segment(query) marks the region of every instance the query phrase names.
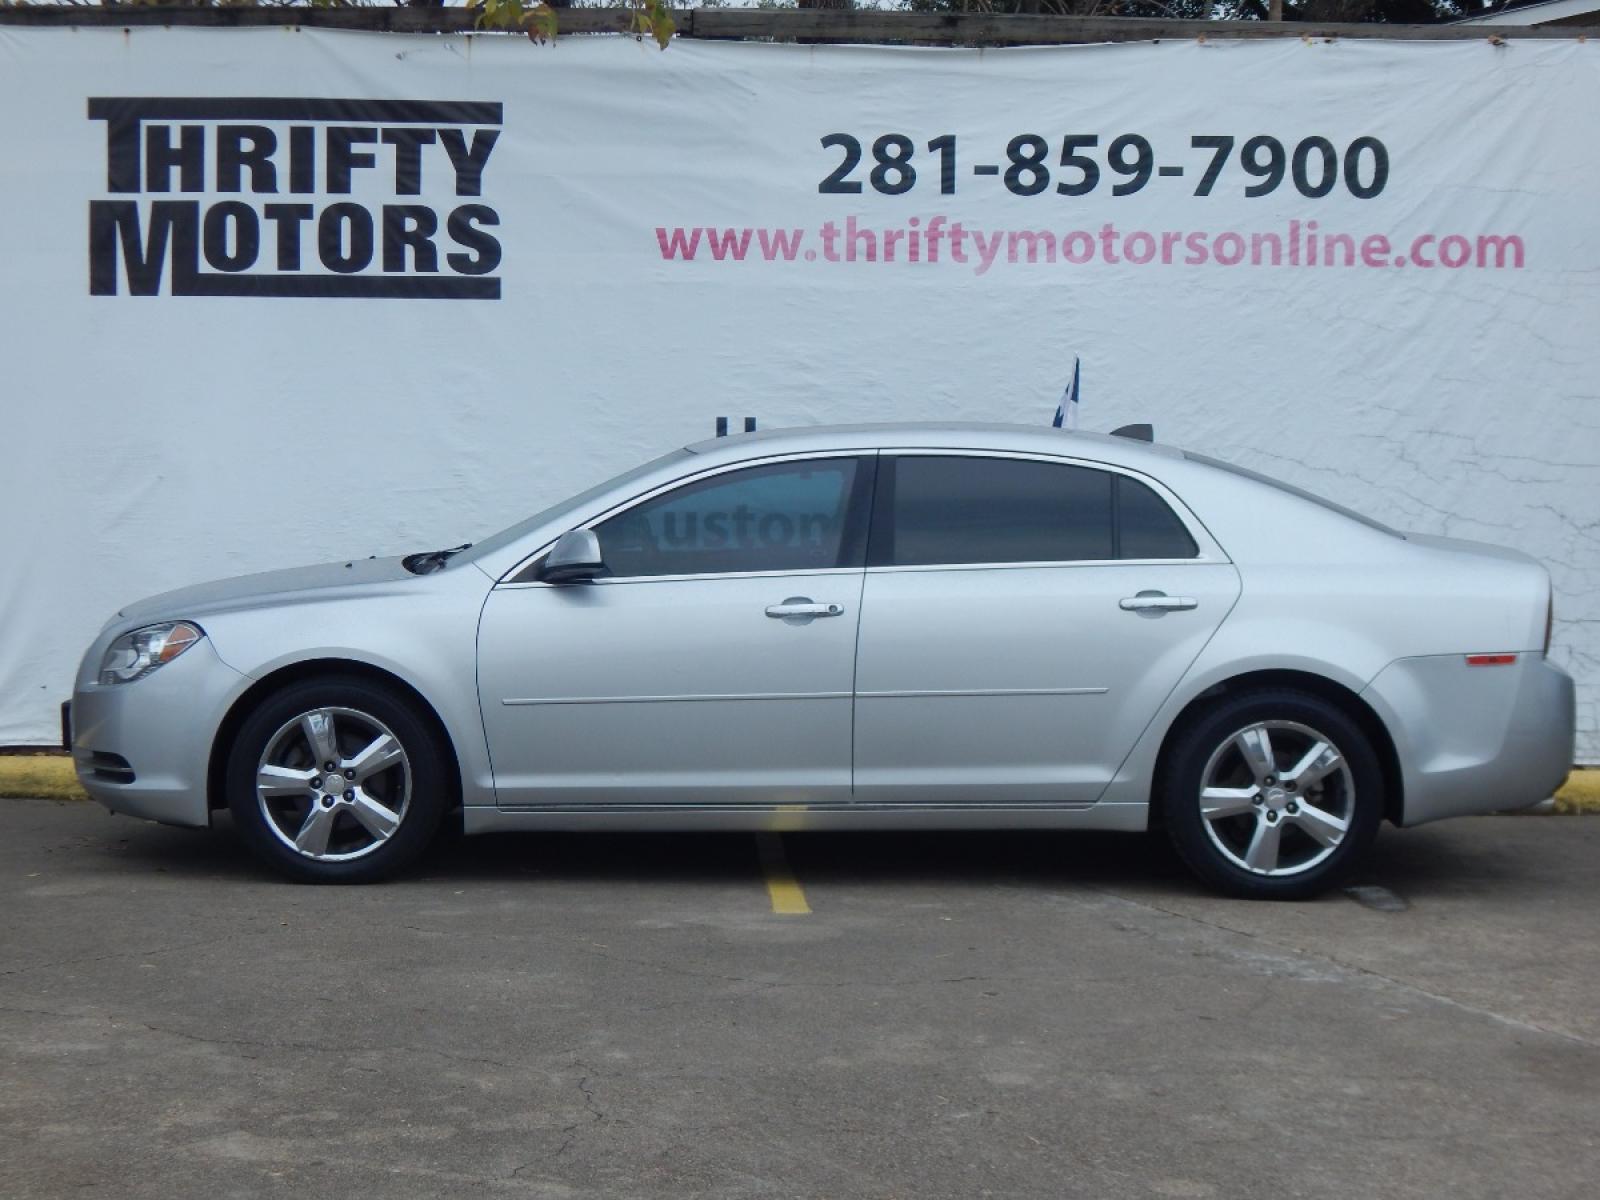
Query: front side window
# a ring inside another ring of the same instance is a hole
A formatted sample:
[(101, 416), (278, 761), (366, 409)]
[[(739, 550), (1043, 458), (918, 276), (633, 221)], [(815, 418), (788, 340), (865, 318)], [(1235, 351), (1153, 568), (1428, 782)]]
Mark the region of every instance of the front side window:
[(869, 558), (873, 565), (921, 566), (1195, 557), (1199, 550), (1180, 519), (1154, 491), (1136, 480), (1094, 468), (1034, 460), (979, 456), (907, 455), (885, 460), (880, 465)]
[(727, 573), (816, 570), (861, 564), (862, 537), (852, 536), (851, 509), (860, 465), (855, 458), (841, 457), (769, 464), (737, 470), (693, 482), (641, 503), (594, 526), (609, 576), (638, 577)]

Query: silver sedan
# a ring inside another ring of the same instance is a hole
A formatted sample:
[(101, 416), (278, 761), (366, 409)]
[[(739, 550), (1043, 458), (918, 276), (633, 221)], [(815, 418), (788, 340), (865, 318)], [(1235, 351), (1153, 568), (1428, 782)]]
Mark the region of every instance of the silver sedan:
[(1547, 661), (1552, 585), (1542, 565), (1511, 549), (1394, 531), (1279, 481), (1175, 449), (1120, 437), (1009, 426), (918, 425), (817, 428), (721, 438), (677, 450), (470, 547), (262, 574), (180, 590), (124, 608), (90, 646), (76, 680), (67, 736), (83, 786), (114, 812), (202, 827), (223, 807), (264, 862), (301, 881), (372, 881), (411, 865), (447, 820), (471, 833), (494, 830), (1161, 829), (1210, 886), (1243, 896), (1306, 897), (1347, 876), (1386, 819), (1397, 826), (1533, 804), (1557, 787), (1573, 759), (1573, 681)]

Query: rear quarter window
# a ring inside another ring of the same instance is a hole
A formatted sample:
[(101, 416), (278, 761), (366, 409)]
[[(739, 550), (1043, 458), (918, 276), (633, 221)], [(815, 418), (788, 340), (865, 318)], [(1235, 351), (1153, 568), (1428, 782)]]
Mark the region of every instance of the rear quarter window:
[(1198, 546), (1177, 515), (1154, 491), (1139, 481), (1120, 475), (1116, 481), (1116, 515), (1119, 545), (1117, 557), (1125, 559), (1171, 559), (1192, 558), (1198, 556)]

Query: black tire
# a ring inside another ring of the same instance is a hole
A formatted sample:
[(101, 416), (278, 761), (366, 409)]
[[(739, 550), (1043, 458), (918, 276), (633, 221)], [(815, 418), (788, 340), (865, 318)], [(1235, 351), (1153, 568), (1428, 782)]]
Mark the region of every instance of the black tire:
[[(406, 696), (382, 684), (359, 677), (332, 675), (291, 684), (267, 697), (243, 722), (231, 748), (226, 770), (226, 798), (238, 830), (253, 854), (275, 871), (297, 881), (321, 883), (367, 883), (391, 877), (414, 864), (428, 848), (453, 800), (446, 750), (433, 728)], [(385, 732), (398, 742), (404, 758), (360, 782), (339, 780), (342, 771), (317, 775), (318, 789), (266, 799), (257, 790), (257, 773), (269, 749), (306, 770), (317, 771), (310, 735), (298, 735), (293, 727), (304, 714), (333, 711), (333, 729), (344, 761), (359, 766), (350, 756)], [(307, 819), (319, 805), (328, 809), (329, 837), (323, 840), (323, 857), (311, 857), (284, 839), (294, 834), (302, 805)], [(372, 813), (386, 811), (399, 820), (383, 838), (368, 828)], [(370, 806), (358, 815), (355, 807), (370, 798), (388, 809)]]
[[(1224, 894), (1251, 899), (1305, 899), (1336, 887), (1364, 859), (1377, 833), (1385, 808), (1383, 770), (1370, 738), (1344, 709), (1316, 695), (1289, 689), (1260, 689), (1226, 695), (1175, 732), (1157, 788), (1157, 800), (1169, 839), (1182, 860), (1204, 883)], [(1343, 763), (1304, 790), (1285, 776), (1316, 744), (1307, 731), (1334, 747)], [(1200, 799), (1210, 767), (1215, 797), (1238, 792), (1240, 798), (1210, 800), (1220, 815), (1208, 821)], [(1275, 768), (1265, 768), (1266, 755), (1260, 751), (1258, 728), (1265, 728)], [(1255, 868), (1246, 864), (1254, 855), (1259, 832), (1263, 847)], [(1341, 835), (1324, 819), (1330, 815), (1345, 825)], [(1284, 873), (1264, 873), (1270, 860)], [(1226, 810), (1242, 803), (1248, 807), (1234, 814)], [(1267, 846), (1273, 828), (1279, 836)], [(1262, 768), (1276, 771), (1263, 777)]]

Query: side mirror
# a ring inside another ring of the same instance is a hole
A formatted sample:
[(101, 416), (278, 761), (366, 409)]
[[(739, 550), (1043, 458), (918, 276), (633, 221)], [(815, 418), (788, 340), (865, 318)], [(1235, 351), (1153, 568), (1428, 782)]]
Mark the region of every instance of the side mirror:
[(554, 584), (564, 584), (590, 581), (605, 569), (597, 535), (590, 529), (573, 529), (561, 535), (543, 562), (539, 575), (542, 581)]

